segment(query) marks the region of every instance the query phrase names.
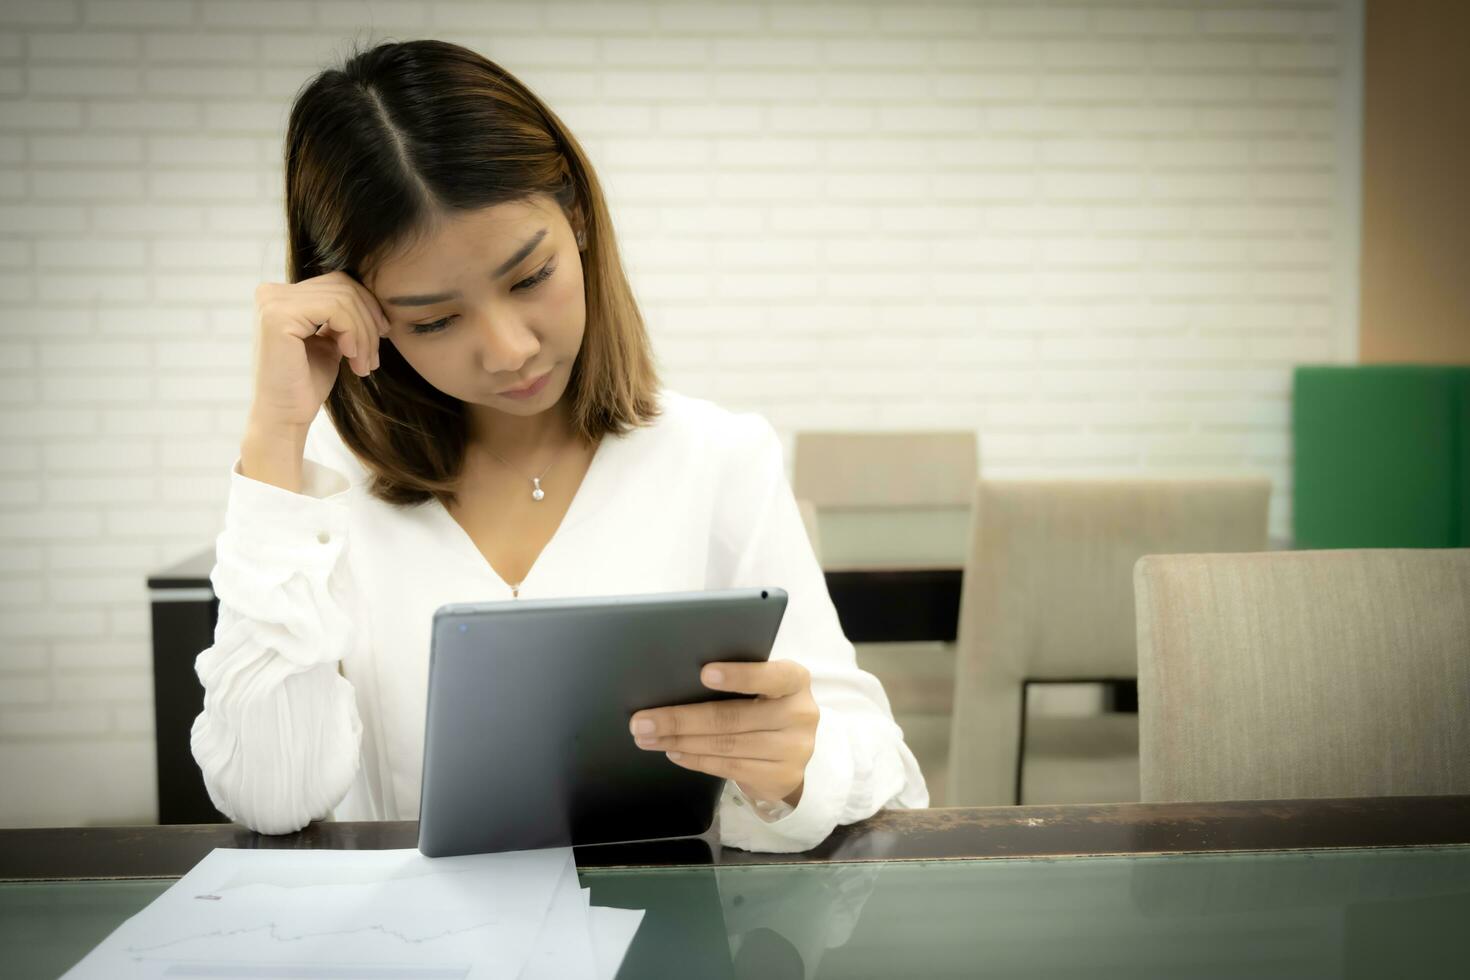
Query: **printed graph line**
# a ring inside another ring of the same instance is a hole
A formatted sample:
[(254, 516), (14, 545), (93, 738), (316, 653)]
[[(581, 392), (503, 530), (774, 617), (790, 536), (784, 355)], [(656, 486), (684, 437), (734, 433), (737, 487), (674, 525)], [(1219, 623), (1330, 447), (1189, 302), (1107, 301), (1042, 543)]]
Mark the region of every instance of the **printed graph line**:
[(471, 873), (471, 868), (453, 870), (447, 869), (435, 869), (398, 874), (383, 874), (375, 870), (362, 872), (338, 871), (320, 875), (310, 872), (302, 872), (302, 881), (281, 881), (281, 872), (268, 871), (262, 874), (240, 873), (212, 890), (215, 895), (256, 886), (292, 890), (326, 887), (365, 885), (384, 885), (414, 882), (429, 878), (459, 876)]
[[(162, 976), (184, 980), (410, 980), (463, 980), (469, 975), (472, 965), (448, 967), (423, 967), (410, 965), (318, 964), (307, 963), (265, 964), (169, 961)], [(140, 965), (146, 961), (140, 957), (133, 957), (133, 962)]]
[(140, 954), (153, 953), (189, 942), (211, 939), (222, 939), (248, 935), (266, 930), (268, 938), (278, 943), (290, 943), (317, 938), (359, 935), (376, 932), (381, 935), (391, 937), (407, 944), (422, 944), (500, 925), (500, 919), (493, 919), (466, 926), (416, 938), (378, 924), (358, 928), (288, 935), (281, 933), (279, 925), (273, 922), (241, 929), (221, 930), (182, 937), (163, 943), (150, 946), (125, 946), (126, 952)]

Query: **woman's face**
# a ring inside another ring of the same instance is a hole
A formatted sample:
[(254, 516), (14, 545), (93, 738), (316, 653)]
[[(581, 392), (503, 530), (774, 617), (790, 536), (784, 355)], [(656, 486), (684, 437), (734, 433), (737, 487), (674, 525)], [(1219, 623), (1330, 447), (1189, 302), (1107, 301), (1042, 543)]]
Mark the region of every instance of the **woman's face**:
[[(586, 312), (581, 257), (574, 230), (554, 199), (544, 194), (527, 203), (513, 202), (451, 216), (408, 252), (382, 261), (363, 282), (377, 298), (392, 326), (388, 338), (402, 356), (432, 387), (464, 402), (519, 416), (533, 416), (556, 404), (564, 392), (584, 335)], [(531, 393), (521, 398), (507, 394), (531, 387)]]

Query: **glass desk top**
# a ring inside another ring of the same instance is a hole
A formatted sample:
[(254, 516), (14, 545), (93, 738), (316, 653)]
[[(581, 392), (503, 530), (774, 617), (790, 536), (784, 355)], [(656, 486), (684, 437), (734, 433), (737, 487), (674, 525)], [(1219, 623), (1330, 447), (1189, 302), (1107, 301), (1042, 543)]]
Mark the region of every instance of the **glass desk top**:
[[(652, 868), (583, 868), (579, 873), (595, 904), (648, 909), (619, 977), (780, 978), (957, 977), (1462, 977), (1470, 975), (1470, 845), (1197, 854), (962, 859)], [(0, 976), (56, 978), (121, 923), (168, 888), (174, 879), (0, 882)]]

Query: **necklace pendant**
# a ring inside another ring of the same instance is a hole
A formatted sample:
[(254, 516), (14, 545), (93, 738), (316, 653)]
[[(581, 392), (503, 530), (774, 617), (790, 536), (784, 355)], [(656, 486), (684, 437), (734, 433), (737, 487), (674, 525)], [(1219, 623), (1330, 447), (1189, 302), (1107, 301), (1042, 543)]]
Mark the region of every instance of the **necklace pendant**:
[(540, 486), (540, 482), (539, 478), (533, 478), (534, 488), (531, 495), (534, 501), (541, 501), (545, 495)]

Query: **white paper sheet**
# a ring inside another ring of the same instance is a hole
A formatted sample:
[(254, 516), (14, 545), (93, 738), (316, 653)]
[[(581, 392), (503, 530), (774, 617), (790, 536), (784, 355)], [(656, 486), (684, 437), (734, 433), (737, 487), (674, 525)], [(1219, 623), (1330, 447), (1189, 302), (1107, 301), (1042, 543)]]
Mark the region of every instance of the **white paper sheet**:
[(591, 938), (589, 907), (580, 887), (574, 866), (569, 862), (561, 877), (533, 949), (520, 974), (520, 980), (562, 980), (567, 977), (582, 980), (599, 980)]
[(610, 907), (593, 907), (591, 921), (594, 950), (599, 969), (599, 980), (614, 980), (645, 914), (645, 910), (634, 910)]
[[(578, 885), (570, 848), (427, 859), (415, 849), (381, 851), (216, 849), (149, 906), (125, 922), (65, 976), (66, 980), (229, 977), (233, 980), (386, 980), (387, 976), (425, 980), (516, 980), (537, 950), (553, 946), (574, 968), (560, 977), (604, 977), (608, 961), (615, 973), (636, 928), (620, 910), (589, 909)], [(610, 930), (614, 941), (605, 946), (600, 939)]]
[(614, 980), (643, 918), (645, 911), (591, 906), (591, 890), (579, 887), (574, 867), (569, 865), (556, 894), (534, 951), (529, 957), (520, 980)]

